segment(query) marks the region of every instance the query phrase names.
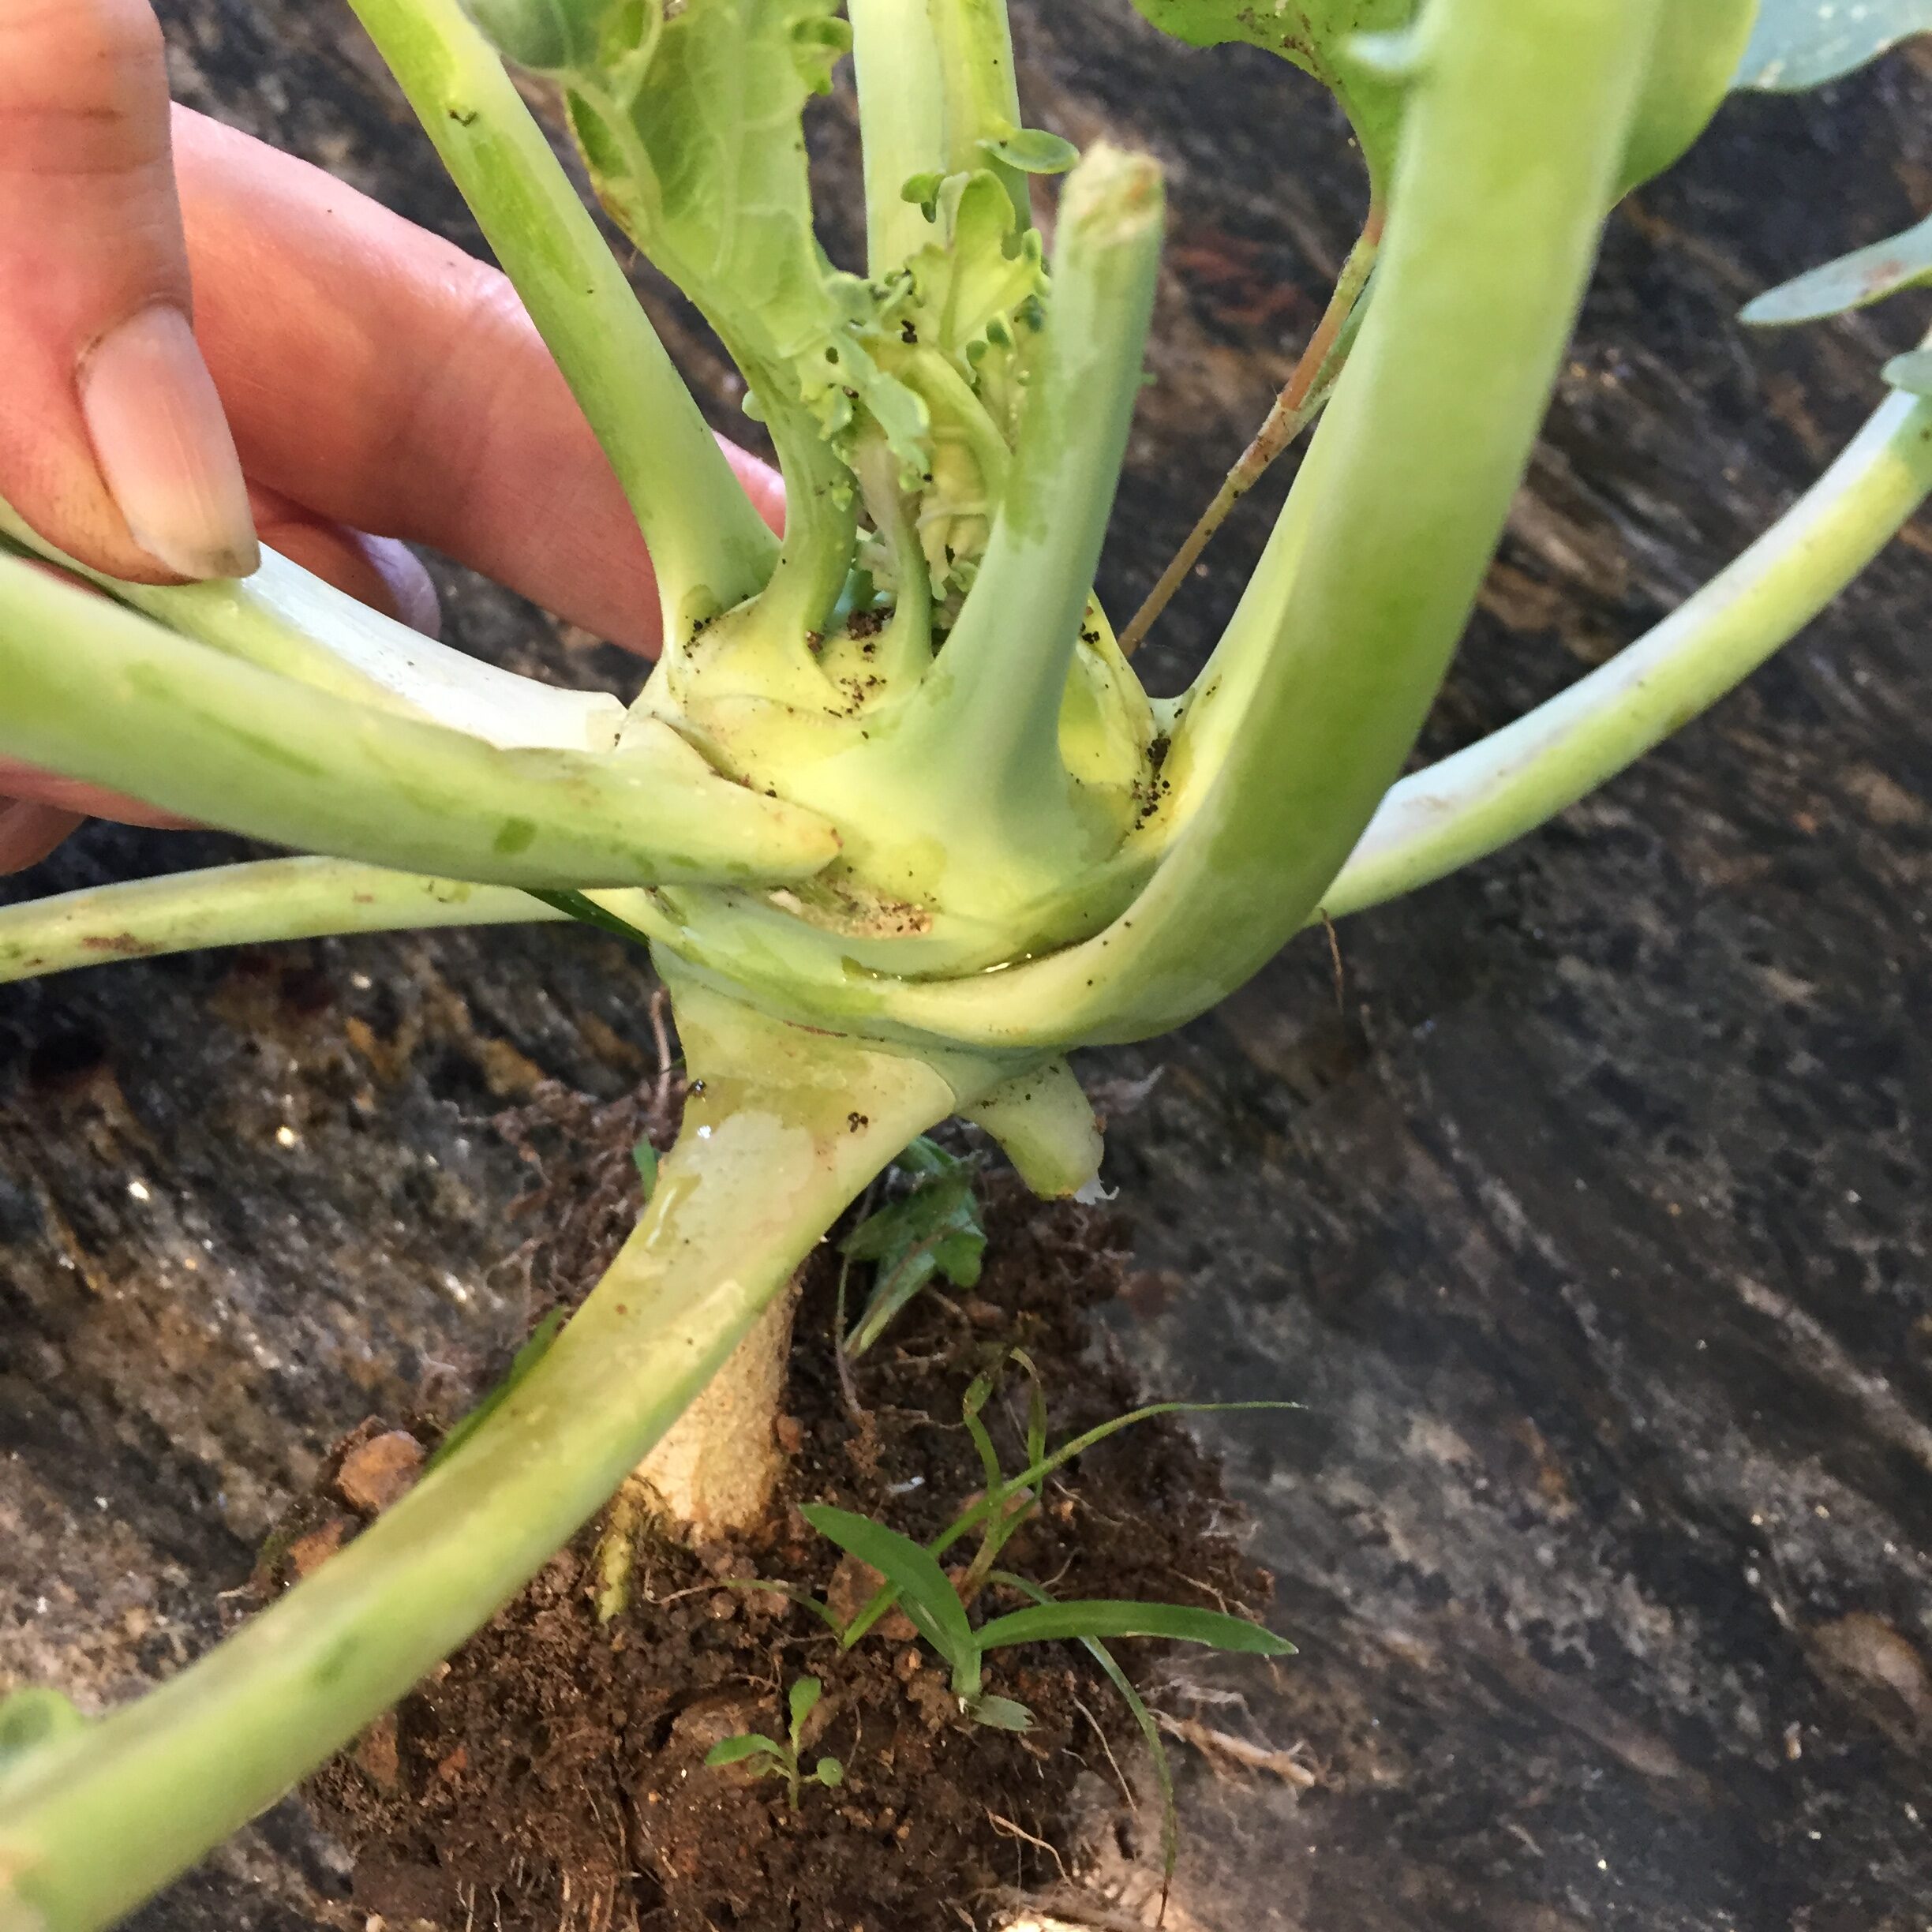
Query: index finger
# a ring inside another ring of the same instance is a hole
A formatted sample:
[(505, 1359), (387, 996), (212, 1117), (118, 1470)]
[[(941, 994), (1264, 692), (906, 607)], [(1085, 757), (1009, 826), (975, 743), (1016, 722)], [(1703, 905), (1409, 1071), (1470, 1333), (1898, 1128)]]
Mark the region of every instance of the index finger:
[[(251, 477), (344, 525), (434, 546), (598, 635), (638, 648), (655, 648), (659, 624), (654, 582), (637, 524), (593, 432), (514, 290), (501, 273), (306, 163), (185, 109), (176, 109), (177, 163), (205, 343)], [(775, 473), (726, 441), (726, 451), (766, 520), (782, 522), (782, 491)]]

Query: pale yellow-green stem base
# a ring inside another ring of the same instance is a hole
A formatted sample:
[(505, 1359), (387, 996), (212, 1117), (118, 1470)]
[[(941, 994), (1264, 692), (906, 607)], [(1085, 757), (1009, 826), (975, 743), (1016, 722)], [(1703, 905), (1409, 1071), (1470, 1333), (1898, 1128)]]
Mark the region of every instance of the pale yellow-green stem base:
[(775, 1427), (782, 1406), (799, 1282), (797, 1279), (773, 1301), (720, 1369), (636, 1468), (632, 1478), (648, 1507), (685, 1539), (699, 1543), (724, 1533), (751, 1529), (762, 1521), (772, 1502), (784, 1464)]

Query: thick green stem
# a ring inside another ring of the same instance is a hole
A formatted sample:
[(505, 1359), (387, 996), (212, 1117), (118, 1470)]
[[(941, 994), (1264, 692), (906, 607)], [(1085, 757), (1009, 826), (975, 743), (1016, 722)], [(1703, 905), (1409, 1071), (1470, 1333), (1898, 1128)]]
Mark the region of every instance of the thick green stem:
[[(784, 541), (769, 583), (758, 601), (756, 624), (769, 651), (808, 651), (809, 640), (822, 635), (850, 572), (856, 544), (858, 490), (851, 472), (826, 440), (815, 418), (801, 406), (788, 403), (772, 409), (768, 420), (785, 487), (787, 512)], [(803, 663), (814, 672), (817, 668), (807, 654)]]
[(125, 582), (88, 568), (39, 537), (3, 500), (0, 500), (0, 553), (9, 547), (57, 564), (170, 629), (236, 658), (343, 698), (470, 732), (500, 747), (544, 746), (578, 751), (609, 750), (623, 720), (623, 706), (610, 694), (571, 691), (525, 678), (453, 650), (371, 608), (268, 548), (251, 577), (160, 586)]
[(1006, 0), (925, 0), (938, 51), (947, 173), (992, 170), (1005, 187), (1021, 231), (1032, 226), (1032, 215), (1027, 176), (989, 154), (981, 144), (984, 140), (1004, 139), (1021, 125)]
[(494, 53), (455, 0), (350, 0), (356, 13), (395, 75), (583, 408), (638, 519), (658, 575), (667, 635), (677, 635), (688, 614), (708, 615), (753, 594), (769, 577), (777, 546), (739, 485), (590, 217)]
[(938, 49), (928, 13), (913, 0), (848, 0), (861, 129), (870, 275), (878, 279), (900, 267), (932, 238), (933, 228), (917, 205), (906, 201), (901, 191), (910, 178), (945, 170), (943, 86)]
[(837, 835), (817, 816), (725, 781), (668, 728), (654, 721), (632, 728), (622, 750), (599, 756), (552, 749), (499, 750), (475, 737), (335, 697), (189, 642), (25, 563), (0, 558), (0, 753), (125, 792), (193, 819), (292, 846), (412, 871), (524, 886), (635, 886), (677, 878), (717, 882), (802, 879), (837, 854)]
[(900, 488), (900, 463), (882, 435), (874, 435), (861, 444), (854, 470), (874, 530), (890, 551), (896, 585), (893, 613), (874, 651), (874, 672), (889, 688), (908, 689), (926, 674), (932, 659), (932, 605), (930, 575), (911, 504)]
[(1060, 799), (1069, 783), (1059, 750), (1061, 702), (1081, 630), (1136, 401), (1161, 234), (1163, 205), (1159, 173), (1150, 160), (1098, 147), (1069, 178), (1058, 221), (1053, 305), (1040, 365), (1029, 386), (1024, 421), (975, 583), (934, 666), (894, 726), (894, 754), (915, 773), (921, 809), (938, 813), (955, 843), (972, 838), (1022, 851), (1057, 837)]
[(82, 889), (0, 908), (0, 984), (118, 961), (216, 947), (408, 929), (565, 920), (569, 917), (518, 889), (399, 872), (332, 859), (292, 858), (223, 867)]
[(690, 1063), (702, 1076), (643, 1219), (601, 1282), (547, 1353), (464, 1446), (346, 1548), (211, 1653), (151, 1695), (24, 1761), (0, 1788), (0, 1923), (49, 1932), (90, 1932), (125, 1912), (290, 1788), (470, 1634), (597, 1509), (727, 1357), (840, 1211), (901, 1147), (997, 1076), (975, 1061), (931, 1065), (784, 1027), (687, 987), (679, 992), (680, 1026)]
[(1339, 876), (1322, 896), (1322, 911), (1332, 918), (1372, 906), (1436, 880), (1534, 829), (1611, 777), (1724, 695), (1812, 620), (1863, 569), (1932, 492), (1932, 402), (1900, 395), (1888, 399), (1818, 483), (1763, 537), (1652, 631), (1559, 695), (1473, 746), (1395, 785)]

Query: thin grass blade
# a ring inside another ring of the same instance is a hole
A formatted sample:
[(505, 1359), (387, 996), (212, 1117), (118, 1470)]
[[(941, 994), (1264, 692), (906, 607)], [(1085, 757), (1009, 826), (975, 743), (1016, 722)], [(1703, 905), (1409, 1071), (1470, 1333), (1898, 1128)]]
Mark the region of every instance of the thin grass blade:
[[(803, 1505), (801, 1513), (814, 1530), (885, 1576), (899, 1593), (898, 1600), (921, 1634), (953, 1669), (955, 1690), (962, 1698), (974, 1696), (978, 1688), (979, 1648), (953, 1587), (930, 1552), (897, 1532), (870, 1518), (826, 1504)], [(856, 1624), (842, 1642), (847, 1649), (856, 1639)]]
[(1296, 1647), (1289, 1641), (1245, 1619), (1190, 1606), (1113, 1600), (1090, 1600), (1037, 1605), (993, 1619), (979, 1628), (975, 1638), (982, 1651), (1026, 1642), (1089, 1638), (1145, 1637), (1189, 1642), (1235, 1653), (1278, 1657), (1295, 1654)]

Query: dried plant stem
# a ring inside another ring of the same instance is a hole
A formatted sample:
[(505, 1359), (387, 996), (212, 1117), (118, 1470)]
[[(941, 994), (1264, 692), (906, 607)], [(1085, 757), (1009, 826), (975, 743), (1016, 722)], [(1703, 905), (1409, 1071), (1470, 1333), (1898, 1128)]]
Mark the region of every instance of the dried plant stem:
[(1372, 207), (1368, 220), (1346, 260), (1324, 314), (1261, 427), (1233, 467), (1154, 587), (1118, 638), (1121, 653), (1130, 655), (1140, 644), (1234, 507), (1320, 412), (1346, 354), (1348, 343), (1344, 334), (1368, 281), (1380, 242), (1383, 220), (1380, 208)]

